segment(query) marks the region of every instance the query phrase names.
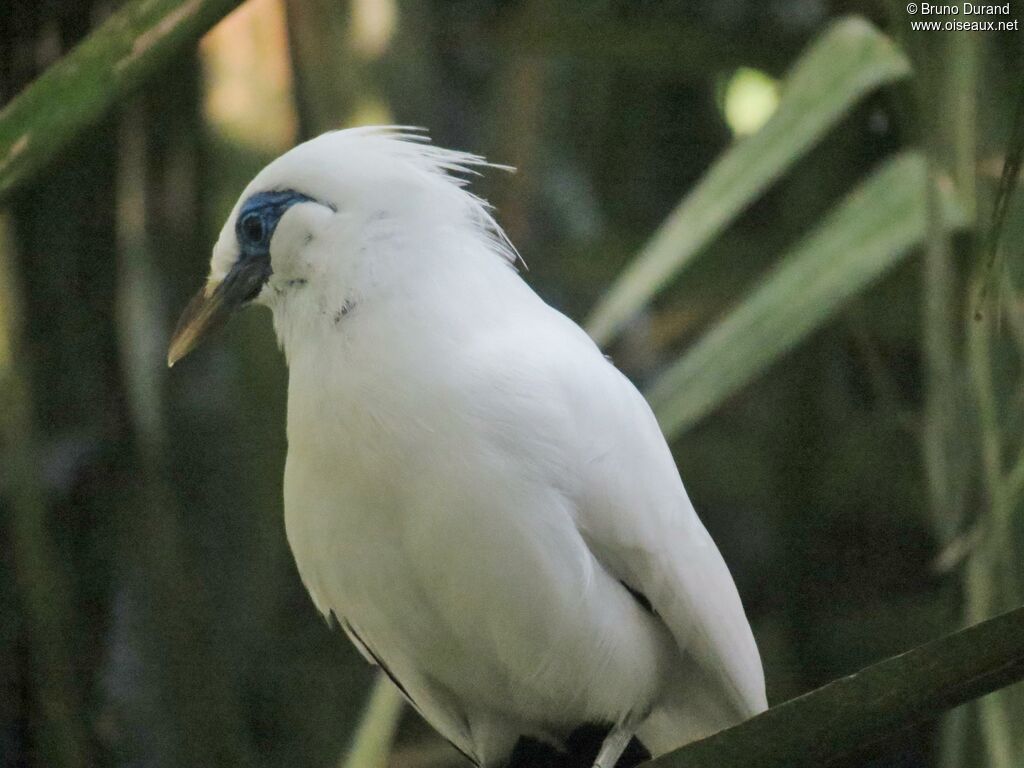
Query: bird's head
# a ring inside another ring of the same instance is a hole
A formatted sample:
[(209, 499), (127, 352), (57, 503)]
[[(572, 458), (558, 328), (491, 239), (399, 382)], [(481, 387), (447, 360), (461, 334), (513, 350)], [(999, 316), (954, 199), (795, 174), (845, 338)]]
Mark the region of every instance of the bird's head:
[(167, 364), (172, 365), (191, 351), (204, 335), (240, 308), (250, 304), (264, 304), (277, 311), (299, 303), (306, 308), (344, 306), (350, 294), (369, 282), (379, 283), (388, 279), (386, 264), (396, 271), (403, 269), (400, 259), (376, 259), (383, 252), (415, 259), (418, 245), (431, 235), (461, 231), (476, 237), (494, 254), (512, 261), (516, 255), (488, 211), (487, 204), (466, 190), (462, 175), (488, 163), (478, 156), (434, 147), (422, 135), (391, 128), (344, 129), (322, 135), (290, 150), (263, 169), (244, 190), (223, 227), (214, 247), (208, 279), (183, 312), (170, 344)]

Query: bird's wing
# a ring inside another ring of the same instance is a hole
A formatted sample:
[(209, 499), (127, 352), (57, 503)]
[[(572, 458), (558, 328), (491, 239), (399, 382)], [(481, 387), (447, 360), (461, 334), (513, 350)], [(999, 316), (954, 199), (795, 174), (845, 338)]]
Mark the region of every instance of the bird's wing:
[(576, 430), (568, 449), (575, 454), (580, 481), (576, 491), (577, 526), (597, 558), (618, 578), (645, 597), (670, 630), (680, 649), (696, 661), (712, 684), (721, 687), (740, 718), (751, 716), (767, 708), (763, 672), (759, 653), (730, 571), (690, 502), (662, 432), (647, 402), (627, 378), (614, 368), (574, 323), (561, 322), (559, 351), (551, 360), (549, 371), (560, 380), (565, 407), (573, 411)]

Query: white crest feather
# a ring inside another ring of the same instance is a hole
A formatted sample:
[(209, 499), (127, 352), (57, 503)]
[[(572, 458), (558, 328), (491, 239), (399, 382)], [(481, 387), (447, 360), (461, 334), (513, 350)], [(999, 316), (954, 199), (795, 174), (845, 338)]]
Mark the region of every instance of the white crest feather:
[(515, 173), (514, 167), (488, 161), (483, 156), (468, 152), (444, 148), (433, 144), (425, 128), (414, 126), (362, 126), (326, 133), (311, 141), (316, 142), (328, 141), (332, 138), (346, 142), (358, 142), (371, 149), (402, 160), (458, 190), (470, 211), (471, 218), (479, 227), (479, 231), (492, 251), (514, 265), (518, 263), (527, 269), (525, 261), (494, 217), (492, 205), (485, 199), (469, 191), (470, 177), (481, 176), (483, 168)]

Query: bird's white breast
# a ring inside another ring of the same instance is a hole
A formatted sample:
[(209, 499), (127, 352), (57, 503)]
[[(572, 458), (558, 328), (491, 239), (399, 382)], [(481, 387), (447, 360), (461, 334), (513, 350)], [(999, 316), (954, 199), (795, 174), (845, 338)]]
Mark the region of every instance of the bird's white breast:
[(469, 327), (451, 317), (459, 309), (404, 305), (401, 314), (381, 306), (354, 309), (349, 326), (321, 339), (319, 346), (290, 351), (289, 448), (285, 482), (286, 531), (302, 576), (320, 610), (337, 612), (388, 666), (415, 670), (451, 693), (468, 712), (495, 712), (522, 728), (615, 719), (655, 698), (672, 645), (664, 628), (650, 618), (592, 556), (575, 525), (571, 501), (573, 469), (559, 437), (573, 428), (531, 368), (539, 351), (517, 347), (516, 323), (536, 322), (533, 312), (551, 312), (510, 273), (499, 272), (510, 280), (508, 292), (478, 309)]

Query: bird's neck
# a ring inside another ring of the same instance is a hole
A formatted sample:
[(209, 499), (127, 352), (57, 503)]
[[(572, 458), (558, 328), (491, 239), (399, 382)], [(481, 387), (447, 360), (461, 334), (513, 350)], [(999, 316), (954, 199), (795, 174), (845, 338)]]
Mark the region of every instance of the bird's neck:
[(377, 236), (354, 248), (359, 254), (331, 259), (327, 268), (282, 296), (273, 306), (275, 327), (290, 364), (304, 352), (315, 355), (336, 345), (349, 346), (363, 338), (390, 345), (404, 338), (450, 337), (500, 318), (509, 303), (521, 300), (525, 292), (532, 294), (506, 259), (496, 251), (484, 232), (476, 226), (448, 227), (430, 221)]
[(366, 429), (386, 430), (389, 423), (400, 429), (403, 409), (420, 398), (423, 389), (433, 385), (472, 335), (501, 323), (512, 322), (523, 303), (538, 300), (508, 263), (478, 245), (455, 243), (447, 251), (431, 248), (411, 256), (402, 270), (387, 269), (388, 253), (382, 253), (374, 271), (354, 276), (342, 291), (340, 283), (316, 294), (275, 307), (275, 324), (289, 364), (289, 441), (293, 444), (298, 434), (314, 440), (323, 425), (323, 413), (338, 414), (350, 424), (374, 420)]

